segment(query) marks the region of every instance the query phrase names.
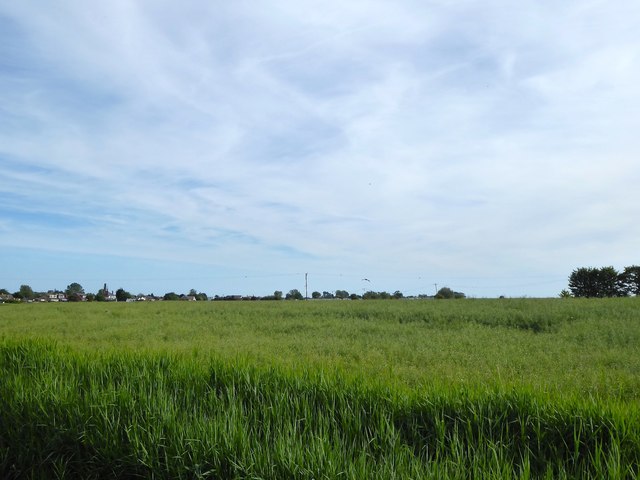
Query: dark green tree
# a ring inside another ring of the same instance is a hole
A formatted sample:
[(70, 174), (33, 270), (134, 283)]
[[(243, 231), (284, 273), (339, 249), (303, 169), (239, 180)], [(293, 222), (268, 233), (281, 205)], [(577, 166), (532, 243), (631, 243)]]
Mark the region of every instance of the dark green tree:
[(84, 294), (84, 290), (82, 286), (78, 283), (74, 282), (67, 286), (65, 293), (68, 296), (74, 294)]
[(180, 299), (180, 296), (174, 292), (169, 292), (164, 295), (163, 299), (169, 301), (175, 301)]
[(584, 297), (589, 298), (601, 296), (599, 291), (598, 282), (598, 269), (591, 267), (582, 267), (573, 270), (569, 277), (569, 281), (568, 284), (569, 290), (574, 297)]
[(119, 302), (125, 302), (132, 297), (131, 293), (126, 291), (122, 288), (119, 288), (116, 292), (116, 300)]
[(274, 290), (273, 298), (276, 300), (282, 300), (283, 296), (283, 292), (278, 290), (276, 290), (275, 292)]
[(285, 299), (288, 300), (303, 300), (304, 298), (300, 291), (296, 289), (292, 289), (286, 294)]
[(636, 296), (640, 295), (640, 266), (634, 265), (623, 268), (625, 269), (620, 275), (621, 287), (625, 292), (627, 294)]
[(341, 299), (345, 299), (349, 298), (349, 292), (345, 290), (336, 290), (335, 293), (335, 297)]
[(437, 299), (460, 299), (467, 298), (465, 294), (461, 292), (457, 292), (448, 287), (444, 287), (439, 289), (435, 297)]
[(612, 266), (599, 268), (587, 267), (582, 267), (574, 270), (569, 277), (569, 290), (574, 297), (598, 298), (625, 296), (626, 294), (622, 277)]
[(28, 285), (21, 285), (17, 295), (13, 295), (18, 298), (22, 298), (26, 300), (30, 300), (34, 298), (35, 298), (35, 294), (31, 287)]
[(69, 285), (68, 285), (64, 292), (68, 300), (68, 301), (75, 302), (82, 301), (84, 297), (84, 290), (82, 286), (78, 283), (75, 282)]
[(435, 298), (438, 299), (450, 299), (454, 298), (454, 294), (453, 290), (448, 287), (441, 287), (436, 294)]
[(312, 298), (315, 299), (319, 299), (323, 296), (322, 295), (320, 292), (316, 291), (313, 292), (312, 293)]
[(626, 294), (622, 281), (620, 273), (612, 266), (600, 268), (597, 277), (597, 282), (599, 290), (599, 296), (604, 297), (615, 297), (626, 296)]
[(70, 302), (79, 302), (83, 301), (84, 297), (84, 295), (82, 294), (76, 293), (72, 293), (68, 295), (67, 296), (67, 300)]

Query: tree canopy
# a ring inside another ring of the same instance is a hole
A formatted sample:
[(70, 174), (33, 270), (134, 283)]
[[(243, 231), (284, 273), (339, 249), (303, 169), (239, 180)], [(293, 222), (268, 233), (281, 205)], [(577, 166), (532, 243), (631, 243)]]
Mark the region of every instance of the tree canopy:
[(349, 292), (345, 290), (336, 290), (335, 293), (335, 297), (341, 299), (345, 299), (349, 298)]
[(292, 289), (286, 294), (285, 299), (288, 300), (303, 300), (304, 298), (300, 291), (296, 289)]
[(19, 290), (15, 296), (20, 298), (29, 299), (29, 300), (35, 298), (35, 294), (33, 290), (30, 286), (25, 284), (26, 285), (21, 285)]
[(128, 292), (122, 288), (120, 288), (116, 291), (115, 296), (116, 294), (116, 299), (118, 302), (122, 302), (132, 298), (132, 295)]
[(85, 292), (82, 286), (79, 283), (75, 282), (67, 286), (64, 292), (66, 296), (68, 301), (75, 302), (82, 301)]
[(438, 299), (460, 299), (465, 298), (465, 294), (461, 292), (454, 292), (451, 288), (447, 287), (442, 287), (437, 291), (435, 298)]
[(632, 266), (624, 267), (624, 271), (620, 274), (622, 286), (627, 294), (636, 296), (640, 295), (640, 266), (634, 265)]
[(65, 293), (66, 295), (77, 294), (84, 294), (84, 288), (79, 283), (75, 282), (67, 286)]
[(638, 294), (640, 267), (635, 266), (631, 267), (626, 267), (623, 273), (619, 273), (614, 267), (610, 266), (600, 268), (588, 267), (583, 267), (575, 269), (569, 277), (568, 286), (572, 296), (579, 297), (595, 298), (628, 296), (630, 294)]

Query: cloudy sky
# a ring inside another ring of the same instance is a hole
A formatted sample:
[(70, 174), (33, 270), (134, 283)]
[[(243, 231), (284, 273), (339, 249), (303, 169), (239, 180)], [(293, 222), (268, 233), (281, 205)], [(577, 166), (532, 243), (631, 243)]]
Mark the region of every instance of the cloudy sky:
[(309, 292), (340, 289), (360, 293), (365, 289), (426, 293), (445, 285), (473, 296), (556, 296), (575, 267), (612, 265), (618, 268), (639, 263), (640, 223), (640, 3), (635, 0), (518, 0), (351, 0), (180, 1), (114, 0), (108, 2), (0, 0), (0, 287), (14, 291), (25, 282), (37, 290), (63, 289), (73, 281), (94, 292), (103, 285), (156, 294), (193, 288), (212, 294), (269, 294), (275, 290), (304, 289), (304, 273), (309, 272)]

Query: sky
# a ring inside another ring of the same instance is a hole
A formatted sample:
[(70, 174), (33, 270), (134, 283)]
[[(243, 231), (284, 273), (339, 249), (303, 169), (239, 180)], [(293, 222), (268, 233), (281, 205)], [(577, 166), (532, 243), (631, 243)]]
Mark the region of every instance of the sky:
[(211, 294), (269, 295), (276, 290), (304, 289), (308, 272), (308, 291), (402, 291), (406, 295), (431, 294), (444, 285), (473, 297), (517, 296), (556, 297), (574, 268), (589, 266), (623, 267), (639, 263), (640, 227), (640, 2), (600, 0), (395, 0), (308, 0), (222, 1), (112, 0), (108, 2), (0, 0), (0, 287), (14, 292), (24, 283), (36, 290), (63, 289), (73, 281), (95, 293), (103, 284), (137, 293), (187, 292), (191, 288)]

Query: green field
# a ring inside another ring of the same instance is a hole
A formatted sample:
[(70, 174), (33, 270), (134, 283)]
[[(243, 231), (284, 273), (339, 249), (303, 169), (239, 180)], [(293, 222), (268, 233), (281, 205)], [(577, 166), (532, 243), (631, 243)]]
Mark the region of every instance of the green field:
[(0, 305), (0, 478), (639, 478), (640, 458), (640, 298), (615, 299), (517, 299), (436, 301), (176, 302)]

